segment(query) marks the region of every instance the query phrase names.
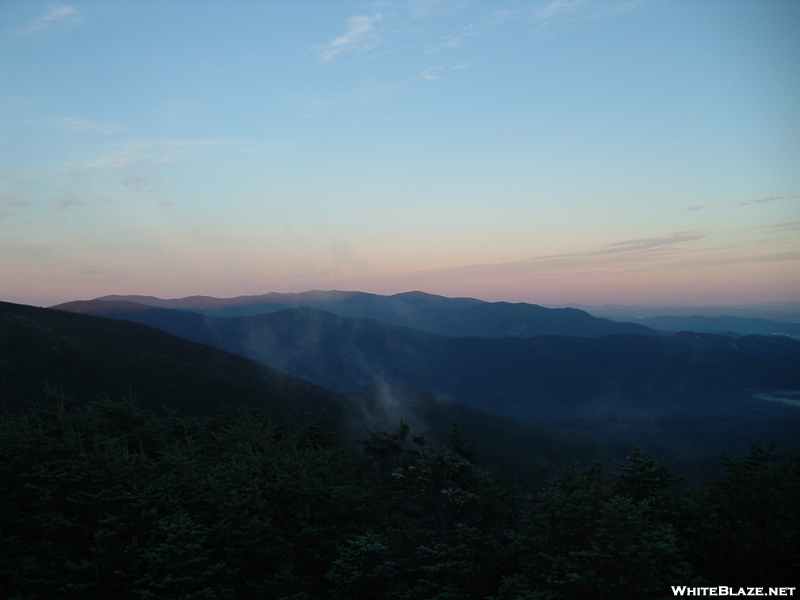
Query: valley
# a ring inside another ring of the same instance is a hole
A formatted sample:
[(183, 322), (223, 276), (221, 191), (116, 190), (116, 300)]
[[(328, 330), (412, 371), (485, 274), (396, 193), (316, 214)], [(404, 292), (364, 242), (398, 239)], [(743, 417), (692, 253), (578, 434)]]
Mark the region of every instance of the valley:
[[(558, 462), (604, 455), (618, 459), (637, 444), (665, 457), (683, 471), (714, 472), (721, 454), (741, 452), (743, 447), (775, 439), (787, 449), (796, 448), (796, 431), (800, 430), (800, 413), (792, 406), (757, 399), (775, 390), (800, 389), (800, 343), (783, 336), (737, 336), (684, 332), (670, 334), (646, 329), (644, 334), (628, 333), (623, 326), (613, 335), (595, 335), (607, 323), (582, 311), (432, 297), (420, 293), (398, 297), (316, 292), (308, 303), (332, 308), (351, 317), (312, 306), (286, 306), (288, 299), (270, 304), (281, 309), (244, 316), (218, 316), (221, 305), (246, 313), (264, 309), (264, 296), (252, 299), (161, 301), (146, 299), (151, 305), (118, 298), (70, 303), (56, 308), (142, 324), (255, 361), (350, 398), (372, 397), (369, 408), (358, 408), (366, 422), (383, 427), (402, 418), (423, 429), (446, 431), (444, 420), (432, 429), (418, 400), (450, 410), (474, 411), (458, 419), (470, 436), (490, 448), (512, 428), (523, 437), (515, 438), (514, 461), (551, 468)], [(547, 322), (548, 330), (572, 331), (573, 335), (540, 335), (524, 337), (495, 337), (482, 323), (498, 323), (508, 319), (509, 305), (527, 332)], [(396, 324), (430, 317), (438, 311), (437, 323), (459, 323), (468, 337), (443, 335)], [(490, 421), (479, 415), (492, 415), (501, 429), (490, 434), (473, 424)], [(303, 303), (300, 293), (289, 298), (293, 304)], [(477, 308), (484, 312), (483, 319), (474, 318)], [(505, 461), (500, 450), (495, 463)]]

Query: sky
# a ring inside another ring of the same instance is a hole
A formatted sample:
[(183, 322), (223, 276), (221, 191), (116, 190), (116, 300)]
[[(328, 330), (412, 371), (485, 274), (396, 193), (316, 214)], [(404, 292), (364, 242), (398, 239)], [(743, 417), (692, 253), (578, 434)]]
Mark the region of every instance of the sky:
[(358, 290), (384, 294), (411, 291), (560, 306), (572, 304), (734, 304), (800, 300), (800, 1), (638, 0), (423, 0), (368, 2), (294, 0), (50, 2), (7, 0), (0, 2), (0, 300), (43, 306), (112, 294), (233, 296), (318, 289)]

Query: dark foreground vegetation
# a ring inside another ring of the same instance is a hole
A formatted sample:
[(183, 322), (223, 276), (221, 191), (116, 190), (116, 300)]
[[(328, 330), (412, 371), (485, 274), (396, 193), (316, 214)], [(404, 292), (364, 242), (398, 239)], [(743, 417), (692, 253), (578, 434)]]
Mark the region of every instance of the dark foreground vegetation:
[(51, 388), (45, 405), (3, 415), (0, 426), (0, 597), (18, 599), (168, 598), (173, 599), (368, 599), (475, 599), (669, 598), (671, 585), (784, 586), (796, 584), (800, 565), (800, 459), (780, 456), (775, 447), (753, 447), (743, 461), (724, 460), (725, 479), (691, 486), (681, 485), (665, 463), (636, 449), (613, 474), (599, 464), (569, 467), (531, 494), (520, 493), (479, 468), (477, 451), (454, 428), (449, 450), (433, 449), (401, 423), (396, 432), (368, 432), (359, 452), (337, 442), (321, 417), (299, 426), (277, 425), (253, 409), (202, 417), (160, 416), (138, 409), (133, 401), (100, 400), (79, 405)]

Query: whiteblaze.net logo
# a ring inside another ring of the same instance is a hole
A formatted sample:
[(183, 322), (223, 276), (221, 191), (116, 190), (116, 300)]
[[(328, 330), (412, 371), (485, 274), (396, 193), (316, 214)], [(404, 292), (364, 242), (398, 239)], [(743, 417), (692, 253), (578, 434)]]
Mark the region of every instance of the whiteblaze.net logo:
[(794, 596), (795, 587), (730, 587), (726, 586), (704, 587), (676, 586), (672, 586), (672, 591), (674, 596)]

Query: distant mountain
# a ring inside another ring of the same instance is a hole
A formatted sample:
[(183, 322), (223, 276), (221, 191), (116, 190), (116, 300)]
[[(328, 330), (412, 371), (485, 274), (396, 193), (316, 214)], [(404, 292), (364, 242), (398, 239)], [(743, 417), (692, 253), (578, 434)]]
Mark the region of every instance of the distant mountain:
[(800, 408), (780, 401), (788, 390), (800, 390), (800, 342), (781, 336), (749, 336), (740, 338), (683, 332), (669, 336), (614, 335), (597, 338), (542, 336), (531, 338), (450, 338), (368, 319), (352, 319), (311, 308), (298, 308), (248, 317), (228, 318), (136, 305), (100, 301), (69, 306), (73, 310), (82, 310), (160, 327), (177, 335), (246, 356), (337, 392), (349, 392), (349, 419), (352, 423), (377, 425), (405, 417), (417, 431), (442, 438), (443, 423), (450, 419), (469, 423), (464, 432), (490, 450), (492, 464), (552, 466), (557, 461), (603, 454), (612, 457), (639, 443), (689, 469), (715, 465), (721, 452), (735, 452), (750, 443), (764, 443), (773, 438), (798, 450), (797, 432), (800, 428)]
[[(549, 423), (529, 423), (489, 414), (456, 402), (449, 402), (425, 391), (380, 385), (344, 397), (236, 355), (182, 339), (142, 324), (0, 302), (0, 409), (16, 410), (45, 400), (45, 383), (67, 394), (76, 402), (84, 402), (102, 394), (118, 400), (133, 393), (142, 409), (174, 411), (181, 415), (214, 415), (219, 409), (264, 408), (277, 422), (305, 422), (311, 413), (326, 412), (347, 440), (364, 438), (367, 429), (394, 430), (401, 419), (411, 424), (414, 435), (425, 435), (431, 445), (446, 446), (452, 423), (458, 423), (463, 434), (475, 440), (487, 467), (520, 480), (535, 483), (543, 479), (539, 469), (553, 469), (570, 460), (592, 461), (601, 451), (614, 458), (626, 457), (632, 446), (627, 438), (602, 439), (591, 433), (581, 433), (581, 426), (566, 428)], [(102, 304), (137, 312), (151, 308), (123, 302)], [(676, 465), (703, 469), (705, 464), (693, 457), (694, 462)], [(174, 311), (190, 318), (205, 318), (201, 315)], [(717, 464), (715, 454), (706, 464)]]
[(544, 335), (559, 335), (583, 337), (599, 337), (616, 334), (660, 335), (657, 331), (643, 325), (631, 323), (620, 323), (607, 319), (594, 317), (587, 312), (573, 308), (552, 309), (532, 304), (520, 303), (495, 302), (474, 305), (455, 310), (451, 308), (428, 308), (391, 321), (418, 329), (451, 337), (483, 337), (498, 338), (505, 337), (526, 338)]
[(679, 333), (667, 337), (618, 335), (595, 338), (544, 336), (529, 338), (450, 338), (368, 319), (352, 319), (311, 308), (298, 308), (248, 317), (222, 318), (174, 310), (95, 302), (86, 304), (74, 303), (62, 307), (146, 324), (185, 338), (244, 356), (340, 393), (383, 384), (420, 388), (494, 413), (521, 416), (583, 408), (597, 403), (651, 406), (653, 402), (696, 402), (706, 397), (746, 397), (751, 389), (800, 389), (800, 343), (785, 337), (748, 336), (737, 339), (707, 334)]
[(642, 318), (668, 316), (686, 317), (699, 316), (715, 318), (726, 315), (749, 319), (764, 319), (784, 323), (800, 323), (800, 302), (767, 302), (763, 303), (715, 306), (711, 305), (610, 305), (574, 305), (594, 315), (621, 321), (637, 321)]
[[(525, 303), (487, 302), (471, 298), (451, 298), (419, 292), (410, 292), (386, 296), (357, 292), (325, 291), (310, 291), (296, 294), (270, 294), (223, 299), (201, 296), (167, 300), (144, 296), (106, 296), (95, 300), (107, 302), (129, 302), (153, 307), (186, 310), (214, 316), (253, 316), (291, 308), (306, 307), (321, 309), (344, 317), (368, 318), (451, 337), (534, 337), (540, 335), (567, 335), (585, 337), (599, 337), (612, 334), (633, 333), (645, 335), (660, 335), (657, 331), (640, 324), (626, 323), (595, 317), (584, 311), (572, 308), (552, 309)], [(53, 308), (70, 310), (73, 303), (67, 303)]]
[(217, 298), (205, 296), (194, 296), (178, 299), (163, 299), (147, 296), (130, 295), (126, 296), (114, 295), (106, 296), (95, 299), (102, 301), (125, 301), (154, 307), (187, 310), (218, 316), (249, 316), (282, 310), (289, 308), (306, 307), (318, 308), (344, 316), (359, 317), (374, 317), (378, 315), (404, 315), (431, 308), (461, 308), (483, 303), (483, 301), (471, 298), (452, 298), (419, 292), (409, 292), (386, 296), (362, 292), (346, 291), (325, 291), (313, 290), (300, 293), (277, 293), (229, 298)]
[(647, 317), (635, 319), (636, 323), (655, 329), (667, 331), (689, 331), (709, 333), (732, 333), (738, 335), (786, 335), (800, 339), (800, 322), (788, 323), (756, 318), (748, 318), (725, 315), (717, 317), (694, 315), (692, 316), (663, 316)]

